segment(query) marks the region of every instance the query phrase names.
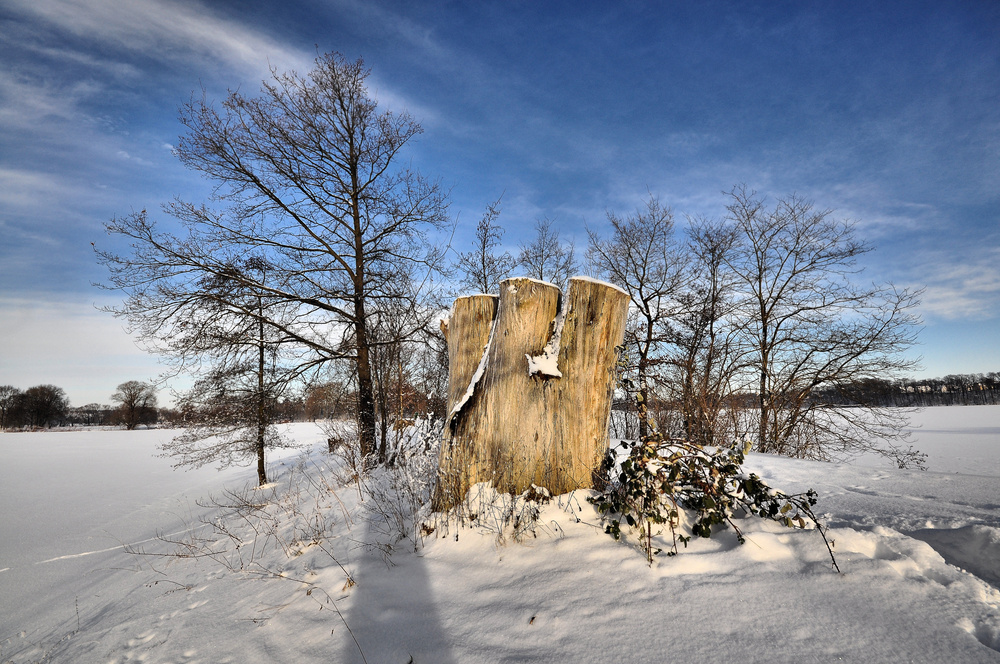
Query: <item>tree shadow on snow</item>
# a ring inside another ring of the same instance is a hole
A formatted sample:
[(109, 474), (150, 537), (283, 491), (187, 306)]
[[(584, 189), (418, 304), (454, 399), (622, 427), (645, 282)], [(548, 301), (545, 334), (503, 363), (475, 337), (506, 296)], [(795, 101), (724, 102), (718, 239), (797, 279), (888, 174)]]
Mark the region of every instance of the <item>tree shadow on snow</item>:
[[(351, 589), (351, 597), (344, 612), (344, 618), (353, 636), (344, 640), (340, 661), (345, 663), (390, 664), (457, 664), (451, 652), (449, 639), (437, 606), (437, 601), (423, 557), (412, 549), (412, 543), (403, 539), (387, 561), (380, 550), (367, 547), (358, 550), (354, 563), (356, 586)], [(375, 541), (367, 537), (366, 542)]]

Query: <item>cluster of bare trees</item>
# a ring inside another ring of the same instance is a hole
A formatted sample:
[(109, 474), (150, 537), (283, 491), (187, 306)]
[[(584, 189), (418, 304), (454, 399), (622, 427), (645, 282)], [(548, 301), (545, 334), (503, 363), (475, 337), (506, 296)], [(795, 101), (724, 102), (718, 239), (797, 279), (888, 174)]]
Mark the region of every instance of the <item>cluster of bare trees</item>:
[(0, 390), (0, 430), (19, 428), (46, 428), (66, 423), (70, 414), (70, 405), (64, 389), (53, 385), (40, 385), (29, 388), (23, 391), (11, 385), (1, 385)]
[(1000, 372), (990, 372), (971, 374), (952, 374), (939, 378), (917, 380), (905, 379), (895, 382), (896, 405), (909, 406), (950, 405), (993, 405), (1000, 404)]
[(157, 422), (159, 414), (154, 385), (139, 381), (128, 381), (118, 386), (111, 399), (115, 406), (94, 403), (72, 408), (64, 389), (53, 385), (38, 385), (23, 391), (11, 385), (0, 385), (0, 430), (24, 428), (31, 429), (70, 425), (104, 425), (123, 426), (130, 430), (142, 424), (152, 424)]
[[(916, 367), (906, 352), (913, 346), (919, 321), (914, 312), (920, 293), (885, 285), (863, 285), (858, 260), (873, 249), (858, 238), (854, 226), (794, 195), (771, 203), (740, 185), (727, 194), (726, 215), (721, 219), (690, 219), (685, 234), (676, 229), (673, 213), (652, 195), (643, 207), (627, 215), (608, 212), (609, 233), (588, 232), (587, 267), (592, 274), (618, 285), (630, 295), (631, 307), (622, 360), (628, 368), (635, 393), (621, 403), (638, 399), (655, 418), (636, 422), (637, 429), (624, 435), (646, 436), (651, 425), (665, 433), (705, 445), (726, 445), (750, 439), (758, 451), (824, 459), (849, 457), (865, 451), (884, 455), (905, 466), (921, 458), (904, 443), (904, 413), (885, 409), (879, 400), (866, 398), (858, 386), (870, 381), (900, 379)], [(560, 284), (576, 267), (572, 245), (562, 246), (546, 220), (536, 223), (537, 238), (514, 260), (508, 253), (498, 254), (502, 232), (497, 222), (498, 204), (492, 205), (478, 227), (474, 252), (462, 254), (458, 267), (467, 284), (487, 291), (519, 269), (524, 275)]]
[(710, 445), (750, 439), (758, 451), (821, 459), (844, 458), (866, 451), (882, 454), (905, 466), (921, 459), (904, 443), (902, 414), (865, 400), (831, 400), (818, 395), (876, 378), (901, 377), (915, 367), (906, 352), (914, 343), (919, 321), (913, 312), (920, 294), (888, 285), (861, 285), (858, 259), (872, 249), (856, 237), (854, 226), (794, 195), (771, 203), (742, 186), (728, 193), (727, 215), (721, 220), (692, 219), (684, 240), (674, 240), (672, 213), (652, 197), (644, 208), (622, 218), (609, 212), (610, 237), (590, 233), (589, 257), (597, 273), (628, 290), (634, 307), (626, 351), (633, 366), (638, 392), (667, 434)]
[(888, 407), (916, 407), (966, 405), (1000, 405), (1000, 372), (971, 374), (952, 374), (937, 378), (914, 379), (910, 378), (896, 379), (872, 378), (847, 386), (840, 386), (836, 389), (823, 389), (818, 396), (839, 403), (869, 402)]

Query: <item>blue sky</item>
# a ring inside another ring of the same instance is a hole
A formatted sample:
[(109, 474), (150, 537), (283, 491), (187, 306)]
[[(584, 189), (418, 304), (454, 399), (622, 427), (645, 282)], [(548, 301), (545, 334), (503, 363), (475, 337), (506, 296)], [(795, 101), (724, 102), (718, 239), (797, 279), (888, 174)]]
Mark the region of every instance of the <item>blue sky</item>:
[(501, 220), (511, 247), (530, 239), (534, 220), (549, 217), (562, 236), (585, 248), (584, 223), (601, 230), (606, 210), (631, 211), (652, 191), (678, 215), (718, 217), (724, 213), (724, 192), (741, 182), (771, 198), (796, 193), (857, 222), (860, 235), (878, 248), (866, 261), (868, 278), (927, 289), (921, 309), (923, 376), (1000, 370), (1000, 3), (992, 2), (530, 2), (236, 1), (4, 0), (0, 10), (0, 385), (56, 384), (66, 389), (74, 405), (106, 401), (119, 382), (156, 376), (157, 362), (137, 349), (116, 320), (94, 308), (116, 299), (90, 285), (104, 278), (90, 247), (115, 248), (101, 227), (109, 218), (143, 208), (154, 210), (175, 196), (200, 202), (210, 187), (171, 156), (178, 135), (177, 106), (204, 89), (217, 100), (231, 87), (254, 93), (270, 67), (306, 72), (319, 50), (363, 58), (372, 69), (371, 86), (383, 106), (411, 112), (425, 130), (406, 155), (414, 167), (448, 187), (459, 229), (453, 244), (462, 251), (486, 205), (504, 192)]

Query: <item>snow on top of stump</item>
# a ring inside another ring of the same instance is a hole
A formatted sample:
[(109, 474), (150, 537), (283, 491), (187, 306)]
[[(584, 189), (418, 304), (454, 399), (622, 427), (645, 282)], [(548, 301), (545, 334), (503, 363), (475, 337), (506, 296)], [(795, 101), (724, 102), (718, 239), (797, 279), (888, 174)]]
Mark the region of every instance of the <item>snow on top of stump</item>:
[[(498, 298), (499, 296), (495, 294), (483, 293), (471, 293), (462, 295), (457, 297), (454, 301), (456, 303), (460, 300), (482, 297)], [(452, 307), (454, 308), (454, 303), (453, 303)]]
[(623, 294), (628, 295), (626, 291), (617, 285), (601, 280), (583, 275), (570, 277), (570, 282), (577, 281), (589, 282), (599, 284), (618, 291)]
[(519, 281), (524, 281), (538, 284), (546, 286), (550, 286), (560, 290), (556, 284), (530, 277), (513, 277), (503, 281), (501, 285), (506, 284), (506, 287), (509, 292), (516, 292), (517, 288), (514, 284), (508, 282)]

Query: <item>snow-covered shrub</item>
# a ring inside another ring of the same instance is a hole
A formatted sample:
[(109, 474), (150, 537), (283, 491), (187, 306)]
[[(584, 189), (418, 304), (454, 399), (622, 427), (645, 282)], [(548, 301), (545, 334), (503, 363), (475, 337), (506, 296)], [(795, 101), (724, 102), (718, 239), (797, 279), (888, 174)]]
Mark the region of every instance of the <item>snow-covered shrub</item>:
[[(725, 524), (733, 528), (741, 544), (745, 540), (734, 518), (753, 515), (781, 522), (789, 527), (805, 528), (814, 525), (826, 541), (822, 528), (811, 508), (816, 502), (816, 493), (786, 494), (771, 488), (757, 475), (742, 471), (745, 449), (720, 449), (712, 451), (682, 440), (661, 441), (650, 435), (646, 440), (635, 443), (623, 442), (617, 448), (626, 454), (622, 460), (605, 463), (610, 472), (605, 490), (590, 499), (602, 514), (607, 534), (620, 539), (622, 521), (638, 532), (641, 546), (649, 562), (661, 551), (653, 545), (653, 538), (665, 526), (672, 536), (672, 545), (668, 555), (676, 555), (678, 542), (686, 545), (692, 536), (711, 537), (714, 527)], [(686, 521), (691, 535), (685, 535), (681, 528), (682, 521)]]
[(536, 538), (540, 530), (546, 530), (539, 522), (542, 506), (550, 502), (553, 498), (547, 489), (533, 485), (519, 495), (501, 492), (488, 482), (481, 482), (472, 486), (464, 499), (445, 513), (437, 515), (434, 526), (442, 536), (451, 534), (453, 528), (457, 539), (459, 529), (468, 527), (494, 536), (500, 546), (509, 540), (520, 542), (529, 537)]
[(373, 468), (359, 476), (359, 490), (368, 515), (369, 532), (365, 544), (380, 549), (387, 560), (400, 542), (407, 540), (414, 550), (419, 549), (426, 529), (422, 521), (429, 515), (431, 497), (435, 483), (443, 421), (430, 418), (416, 420), (413, 425), (401, 430), (395, 453), (387, 464)]
[[(609, 450), (602, 465), (603, 491), (588, 499), (599, 509), (608, 534), (620, 540), (622, 521), (638, 533), (640, 545), (649, 562), (661, 551), (653, 544), (653, 537), (667, 527), (673, 541), (668, 555), (676, 555), (678, 541), (686, 546), (692, 536), (709, 538), (716, 526), (727, 525), (733, 528), (741, 545), (745, 540), (734, 518), (752, 515), (780, 522), (789, 527), (805, 528), (811, 524), (820, 534), (828, 548), (834, 567), (840, 571), (822, 527), (812, 510), (818, 498), (814, 490), (799, 494), (787, 494), (769, 487), (757, 474), (744, 472), (742, 466), (751, 446), (749, 441), (741, 447), (710, 449), (681, 439), (664, 439), (650, 421), (650, 432), (640, 442), (624, 441)], [(639, 418), (647, 418), (645, 403), (637, 398)], [(682, 520), (690, 524), (690, 535), (685, 535), (681, 528)]]

